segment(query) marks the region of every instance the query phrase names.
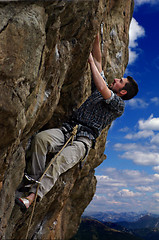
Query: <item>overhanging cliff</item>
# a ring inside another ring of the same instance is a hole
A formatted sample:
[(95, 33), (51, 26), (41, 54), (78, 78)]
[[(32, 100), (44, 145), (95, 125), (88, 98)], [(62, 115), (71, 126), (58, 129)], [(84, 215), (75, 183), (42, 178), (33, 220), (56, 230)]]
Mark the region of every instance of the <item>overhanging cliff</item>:
[[(103, 47), (103, 68), (109, 83), (115, 77), (122, 77), (128, 62), (128, 32), (133, 10), (133, 0), (71, 0), (52, 0), (48, 1), (13, 1), (0, 3), (0, 124), (1, 128), (0, 135), (0, 180), (1, 184), (0, 201), (0, 239), (25, 239), (31, 208), (24, 215), (14, 203), (16, 190), (22, 180), (26, 165), (25, 156), (31, 138), (35, 133), (43, 128), (49, 128), (61, 125), (68, 117), (86, 98), (90, 93), (90, 73), (87, 61), (93, 42), (102, 21), (104, 26)], [(80, 222), (80, 217), (85, 209), (92, 199), (96, 189), (96, 179), (94, 175), (94, 170), (105, 158), (104, 153), (107, 130), (105, 129), (97, 141), (96, 148), (90, 152), (87, 162), (81, 171), (78, 165), (68, 171), (59, 178), (54, 187), (41, 202), (37, 203), (28, 239), (69, 239), (76, 231)]]

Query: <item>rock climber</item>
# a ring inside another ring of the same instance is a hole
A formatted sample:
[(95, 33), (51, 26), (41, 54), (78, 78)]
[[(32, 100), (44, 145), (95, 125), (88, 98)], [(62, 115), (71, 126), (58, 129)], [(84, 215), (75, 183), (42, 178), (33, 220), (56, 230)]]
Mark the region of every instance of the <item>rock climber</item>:
[[(32, 165), (31, 176), (36, 180), (38, 180), (45, 170), (46, 161), (46, 157), (49, 152), (56, 153), (60, 150), (70, 136), (74, 126), (78, 124), (78, 130), (73, 143), (64, 148), (60, 154), (51, 165), (47, 172), (41, 180), (37, 194), (40, 199), (49, 192), (60, 175), (80, 162), (89, 152), (89, 151), (93, 146), (96, 139), (100, 134), (103, 129), (118, 117), (122, 115), (124, 111), (124, 100), (128, 100), (134, 97), (138, 91), (138, 86), (135, 80), (129, 76), (126, 78), (115, 78), (113, 82), (108, 86), (106, 79), (102, 70), (102, 62), (100, 44), (100, 37), (98, 33), (93, 44), (92, 52), (90, 53), (88, 61), (92, 74), (93, 83), (91, 95), (88, 98), (72, 115), (71, 120), (63, 124), (61, 128), (49, 129), (41, 132), (36, 135), (33, 141), (32, 148)], [(16, 198), (16, 202), (21, 208), (26, 210), (32, 203), (34, 201), (37, 184), (36, 183), (31, 187), (29, 196), (23, 198)]]

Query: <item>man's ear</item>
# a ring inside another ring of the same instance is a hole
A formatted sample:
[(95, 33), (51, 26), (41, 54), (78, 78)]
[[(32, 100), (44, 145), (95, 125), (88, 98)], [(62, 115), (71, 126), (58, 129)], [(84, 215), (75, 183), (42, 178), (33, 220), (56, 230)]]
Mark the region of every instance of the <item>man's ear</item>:
[(123, 89), (120, 91), (120, 96), (125, 96), (123, 95), (127, 94), (127, 90)]

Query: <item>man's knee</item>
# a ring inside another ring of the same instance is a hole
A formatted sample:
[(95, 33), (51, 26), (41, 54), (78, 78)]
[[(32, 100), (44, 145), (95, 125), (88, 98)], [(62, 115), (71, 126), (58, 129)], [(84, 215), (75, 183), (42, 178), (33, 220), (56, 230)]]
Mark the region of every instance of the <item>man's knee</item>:
[(84, 156), (86, 152), (86, 146), (84, 142), (80, 141), (75, 141), (74, 140), (73, 145), (76, 149), (76, 152), (80, 158)]
[(78, 137), (77, 140), (78, 141), (82, 142), (85, 146), (88, 146), (86, 148), (90, 149), (92, 147), (93, 143), (93, 141), (86, 137)]
[(46, 145), (46, 144), (48, 141), (47, 135), (46, 135), (45, 131), (41, 131), (43, 132), (39, 132), (34, 138), (34, 145), (39, 145), (37, 146), (45, 145)]

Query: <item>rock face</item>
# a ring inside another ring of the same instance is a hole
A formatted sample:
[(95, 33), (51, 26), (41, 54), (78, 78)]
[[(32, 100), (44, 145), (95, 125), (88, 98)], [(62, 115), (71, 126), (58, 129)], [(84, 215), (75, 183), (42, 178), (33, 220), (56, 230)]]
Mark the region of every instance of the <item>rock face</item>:
[[(115, 77), (123, 76), (128, 60), (128, 32), (133, 10), (133, 0), (54, 0), (52, 1), (13, 1), (0, 3), (0, 124), (1, 128), (0, 135), (0, 180), (1, 184), (0, 201), (0, 239), (25, 239), (28, 223), (32, 207), (24, 215), (14, 203), (16, 191), (22, 180), (26, 165), (25, 156), (31, 137), (43, 128), (60, 126), (68, 117), (90, 94), (90, 73), (87, 61), (94, 39), (100, 27), (100, 23), (103, 22), (104, 33), (103, 40), (103, 68), (109, 83)], [(81, 171), (78, 165), (68, 171), (60, 177), (51, 191), (44, 197), (42, 201), (37, 203), (30, 230), (28, 239), (69, 239), (75, 234), (80, 222), (80, 216), (92, 199), (96, 189), (96, 179), (94, 175), (94, 169), (105, 159), (104, 152), (106, 137), (108, 129), (105, 129), (97, 141), (95, 149), (91, 151), (84, 166)]]

